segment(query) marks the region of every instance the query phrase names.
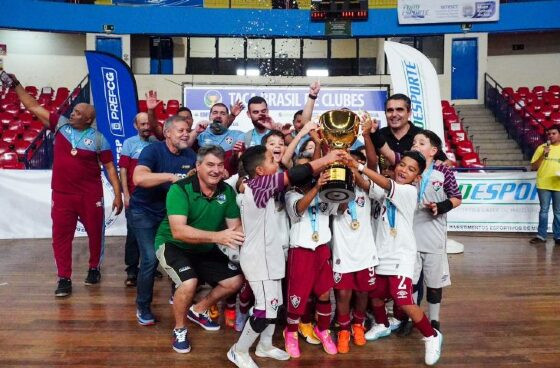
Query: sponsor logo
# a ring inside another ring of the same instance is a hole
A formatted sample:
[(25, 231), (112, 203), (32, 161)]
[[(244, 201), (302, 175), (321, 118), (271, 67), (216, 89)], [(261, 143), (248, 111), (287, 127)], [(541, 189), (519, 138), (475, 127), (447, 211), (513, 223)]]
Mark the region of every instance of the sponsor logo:
[(231, 137), (226, 137), (225, 140), (226, 143), (230, 145), (233, 143), (233, 138)]
[(411, 105), (412, 116), (412, 120), (415, 125), (421, 128), (425, 128), (424, 105), (424, 101), (425, 99), (422, 84), (423, 86), (421, 71), (418, 65), (414, 62), (404, 60), (404, 64), (408, 94), (411, 100), (412, 106)]
[(182, 164), (181, 169), (185, 170), (189, 170), (191, 167), (191, 165), (183, 165)]
[(191, 269), (191, 267), (187, 266), (183, 267), (182, 267), (177, 271), (180, 272), (185, 272)]
[(358, 206), (363, 207), (365, 206), (365, 197), (363, 196), (359, 196), (361, 197), (357, 197), (355, 201)]
[(116, 70), (112, 68), (102, 67), (101, 69), (103, 81), (105, 99), (107, 103), (107, 117), (108, 119), (110, 132), (115, 136), (124, 137), (125, 135), (121, 100), (120, 96), (119, 87), (118, 74)]
[(279, 303), (277, 298), (275, 298), (270, 301), (271, 308), (276, 311), (278, 309)]
[(300, 306), (301, 299), (300, 297), (296, 295), (292, 295), (291, 297), (290, 295), (290, 302), (294, 308), (298, 308), (299, 304)]
[(487, 1), (485, 2), (476, 2), (475, 5), (476, 11), (475, 9), (474, 15), (471, 16), (474, 18), (490, 18), (494, 16), (496, 12), (496, 2), (492, 1)]
[(376, 278), (374, 277), (370, 277), (368, 280), (368, 285), (373, 286), (371, 285), (375, 285)]
[(226, 195), (223, 193), (219, 194), (216, 198), (217, 202), (220, 204), (224, 204), (226, 201)]
[(341, 281), (342, 277), (342, 274), (338, 273), (339, 272), (334, 272), (333, 275), (334, 282), (337, 284)]
[(481, 182), (475, 184), (471, 183), (460, 183), (459, 188), (464, 200), (485, 202), (497, 200), (511, 202), (523, 202), (524, 204), (528, 201), (537, 201), (538, 195), (535, 181), (511, 181), (493, 182), (489, 180), (488, 182)]
[(408, 292), (404, 290), (401, 290), (397, 292), (397, 298), (400, 299), (404, 299), (408, 297)]
[(413, 5), (404, 5), (402, 9), (402, 16), (405, 18), (418, 19), (422, 19), (428, 16), (429, 11), (426, 9), (421, 9), (420, 5), (415, 4)]
[(210, 90), (205, 93), (204, 98), (204, 104), (209, 108), (213, 106), (213, 105), (217, 103), (222, 102), (222, 96), (220, 92), (216, 90)]
[(319, 203), (319, 208), (321, 212), (325, 213), (327, 211), (328, 207), (328, 203), (321, 202), (323, 203)]

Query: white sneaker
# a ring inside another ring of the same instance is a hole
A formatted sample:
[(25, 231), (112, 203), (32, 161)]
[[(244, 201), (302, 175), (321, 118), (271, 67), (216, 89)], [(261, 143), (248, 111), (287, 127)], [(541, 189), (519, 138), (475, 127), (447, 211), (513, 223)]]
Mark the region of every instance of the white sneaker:
[(440, 357), (443, 339), (443, 335), (439, 331), (435, 330), (437, 334), (436, 336), (425, 337), (423, 338), (425, 345), (425, 365), (432, 365), (436, 364)]
[(260, 368), (256, 364), (252, 359), (248, 352), (239, 352), (235, 349), (236, 345), (233, 345), (229, 350), (227, 354), (228, 359), (238, 367), (241, 368)]
[(373, 324), (371, 328), (366, 332), (365, 336), (366, 340), (371, 341), (379, 339), (379, 338), (389, 336), (391, 333), (391, 328), (387, 327), (383, 324)]
[(256, 348), (255, 355), (259, 357), (266, 357), (271, 358), (277, 360), (288, 360), (290, 359), (290, 355), (288, 353), (281, 349), (277, 348), (273, 346), (266, 347), (260, 343), (258, 343)]
[(393, 331), (397, 330), (400, 326), (402, 322), (402, 321), (399, 320), (393, 317), (389, 317), (388, 319), (390, 324), (390, 330)]

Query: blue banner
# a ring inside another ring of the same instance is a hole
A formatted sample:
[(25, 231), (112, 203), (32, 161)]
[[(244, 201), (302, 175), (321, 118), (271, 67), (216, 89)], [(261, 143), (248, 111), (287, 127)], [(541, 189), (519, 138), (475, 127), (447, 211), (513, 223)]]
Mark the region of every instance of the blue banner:
[[(220, 102), (230, 106), (240, 99), (246, 106), (248, 100), (253, 96), (261, 96), (267, 100), (270, 115), (276, 122), (285, 123), (291, 123), (294, 113), (304, 107), (310, 88), (301, 86), (295, 87), (286, 86), (282, 87), (252, 86), (183, 86), (183, 104), (192, 110), (195, 121), (208, 118), (209, 110), (213, 104)], [(340, 87), (322, 87), (314, 109), (314, 117), (326, 111), (343, 108), (347, 108), (355, 112), (361, 111), (367, 111), (375, 118), (381, 121), (381, 125), (385, 126), (385, 102), (387, 98), (387, 90), (378, 88)], [(232, 128), (246, 131), (254, 127), (244, 111), (233, 123)]]
[(95, 51), (85, 51), (89, 74), (90, 86), (96, 113), (97, 128), (110, 143), (116, 164), (118, 162), (124, 140), (137, 134), (133, 124), (135, 116), (138, 112), (136, 83), (132, 72), (126, 63), (114, 56), (106, 53)]
[(112, 0), (113, 4), (118, 5), (141, 5), (162, 6), (175, 6), (198, 7), (203, 7), (203, 0)]

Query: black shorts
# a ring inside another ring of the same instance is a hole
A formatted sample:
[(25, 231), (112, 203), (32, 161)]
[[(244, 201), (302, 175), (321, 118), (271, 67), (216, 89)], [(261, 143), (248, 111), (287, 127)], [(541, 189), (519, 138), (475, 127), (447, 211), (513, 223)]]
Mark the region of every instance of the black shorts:
[(155, 254), (159, 260), (160, 264), (176, 285), (180, 285), (183, 282), (194, 278), (198, 279), (199, 283), (205, 282), (214, 287), (221, 281), (242, 274), (239, 266), (229, 261), (228, 257), (223, 254), (216, 246), (211, 251), (198, 253), (184, 249), (172, 244), (162, 244)]

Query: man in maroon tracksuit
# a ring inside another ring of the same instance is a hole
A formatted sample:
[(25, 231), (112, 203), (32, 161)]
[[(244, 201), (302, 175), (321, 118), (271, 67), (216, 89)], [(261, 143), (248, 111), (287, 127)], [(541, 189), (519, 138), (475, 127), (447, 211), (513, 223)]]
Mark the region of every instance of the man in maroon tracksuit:
[(55, 295), (59, 297), (70, 295), (72, 290), (71, 278), (72, 268), (72, 243), (78, 219), (82, 222), (89, 238), (89, 247), (90, 253), (88, 274), (85, 280), (86, 285), (98, 284), (101, 277), (99, 269), (104, 243), (104, 212), (100, 162), (105, 168), (115, 194), (112, 208), (119, 214), (123, 206), (120, 184), (109, 144), (100, 132), (91, 127), (95, 117), (95, 111), (92, 105), (84, 103), (77, 104), (68, 119), (58, 113), (51, 113), (30, 96), (13, 75), (12, 85), (24, 106), (41, 120), (47, 128), (55, 132), (54, 157), (51, 186), (52, 190), (52, 202), (51, 215), (53, 223), (52, 242), (59, 280)]

